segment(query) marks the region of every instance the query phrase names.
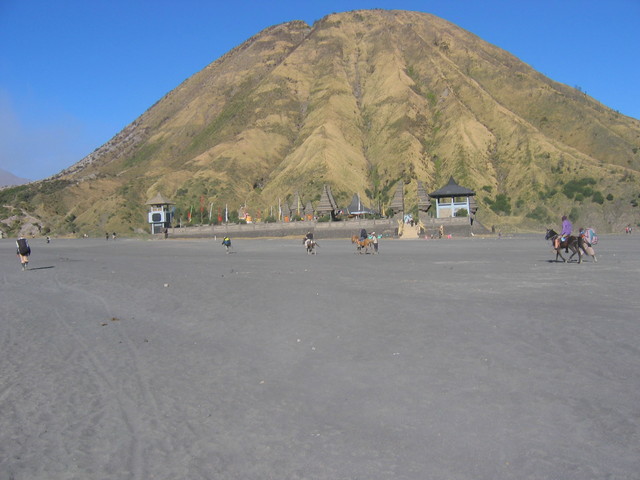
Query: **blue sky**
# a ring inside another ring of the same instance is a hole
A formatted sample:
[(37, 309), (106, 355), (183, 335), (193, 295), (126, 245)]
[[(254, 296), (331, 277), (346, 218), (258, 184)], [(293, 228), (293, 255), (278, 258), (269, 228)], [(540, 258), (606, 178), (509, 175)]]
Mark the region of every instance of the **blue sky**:
[(303, 20), (310, 24), (330, 13), (373, 8), (398, 9), (427, 12), (443, 18), (512, 53), (549, 78), (578, 88), (618, 112), (640, 119), (640, 0), (489, 0), (295, 1), (248, 1), (222, 2), (215, 0), (0, 0), (0, 168), (22, 177), (41, 180), (77, 162), (118, 133), (170, 90), (240, 43), (269, 26), (293, 20)]

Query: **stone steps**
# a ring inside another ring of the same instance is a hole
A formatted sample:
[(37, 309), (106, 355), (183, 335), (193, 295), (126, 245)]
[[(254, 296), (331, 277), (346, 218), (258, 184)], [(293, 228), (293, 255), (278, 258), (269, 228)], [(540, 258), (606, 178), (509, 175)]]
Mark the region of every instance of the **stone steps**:
[(417, 225), (414, 225), (413, 227), (408, 224), (404, 224), (402, 231), (402, 235), (398, 238), (403, 239), (418, 239), (419, 237), (419, 228), (421, 228)]

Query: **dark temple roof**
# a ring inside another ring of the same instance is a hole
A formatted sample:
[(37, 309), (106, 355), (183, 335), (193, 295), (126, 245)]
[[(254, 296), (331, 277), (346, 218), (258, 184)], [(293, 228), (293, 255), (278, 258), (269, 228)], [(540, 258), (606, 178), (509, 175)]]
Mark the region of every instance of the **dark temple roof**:
[(448, 184), (441, 188), (429, 194), (429, 196), (433, 198), (442, 197), (473, 196), (476, 193), (471, 190), (457, 184), (453, 178), (451, 177)]

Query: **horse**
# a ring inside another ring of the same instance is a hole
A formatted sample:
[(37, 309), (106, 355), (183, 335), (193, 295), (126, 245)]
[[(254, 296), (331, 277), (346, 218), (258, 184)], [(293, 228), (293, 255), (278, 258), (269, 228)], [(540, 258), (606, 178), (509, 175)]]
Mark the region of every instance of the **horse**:
[(565, 240), (560, 242), (557, 249), (555, 245), (556, 238), (560, 235), (552, 229), (547, 229), (545, 240), (551, 240), (553, 247), (556, 252), (556, 257), (555, 261), (557, 262), (559, 256), (563, 262), (567, 262), (567, 261), (560, 251), (563, 249), (569, 249), (572, 253), (568, 260), (571, 260), (574, 255), (578, 254), (578, 263), (582, 263), (581, 243), (580, 238), (572, 235), (565, 238)]
[[(582, 256), (591, 256), (593, 263), (597, 262), (597, 259), (595, 251), (591, 243), (589, 242), (584, 234), (580, 234), (578, 238), (579, 238), (579, 246), (582, 252)], [(570, 257), (569, 261), (572, 258)]]
[(371, 241), (367, 238), (366, 238), (361, 241), (359, 237), (357, 235), (353, 235), (351, 238), (352, 244), (355, 244), (357, 249), (357, 253), (363, 253), (362, 250), (364, 247), (364, 252), (365, 254), (369, 253), (369, 249), (371, 248)]
[(303, 240), (303, 243), (307, 251), (308, 256), (309, 255), (315, 255), (316, 253), (315, 248), (316, 250), (316, 246), (318, 246), (317, 242), (309, 238), (307, 238)]

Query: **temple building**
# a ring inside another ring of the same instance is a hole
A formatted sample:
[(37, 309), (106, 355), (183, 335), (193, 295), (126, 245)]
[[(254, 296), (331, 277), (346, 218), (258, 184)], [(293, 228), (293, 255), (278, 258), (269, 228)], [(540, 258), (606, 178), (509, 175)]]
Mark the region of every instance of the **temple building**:
[(404, 214), (404, 184), (402, 181), (398, 181), (396, 186), (396, 190), (393, 198), (389, 207), (393, 213), (393, 217), (397, 217), (402, 218)]
[(328, 185), (324, 185), (322, 194), (319, 203), (316, 208), (317, 215), (330, 215), (333, 219), (338, 213), (338, 208), (331, 191), (331, 187)]
[(450, 177), (448, 184), (441, 188), (429, 194), (429, 198), (436, 200), (436, 218), (445, 218), (456, 217), (458, 212), (463, 209), (466, 211), (466, 216), (472, 217), (477, 209), (474, 197), (477, 194), (471, 190), (461, 186), (456, 183), (453, 177)]

